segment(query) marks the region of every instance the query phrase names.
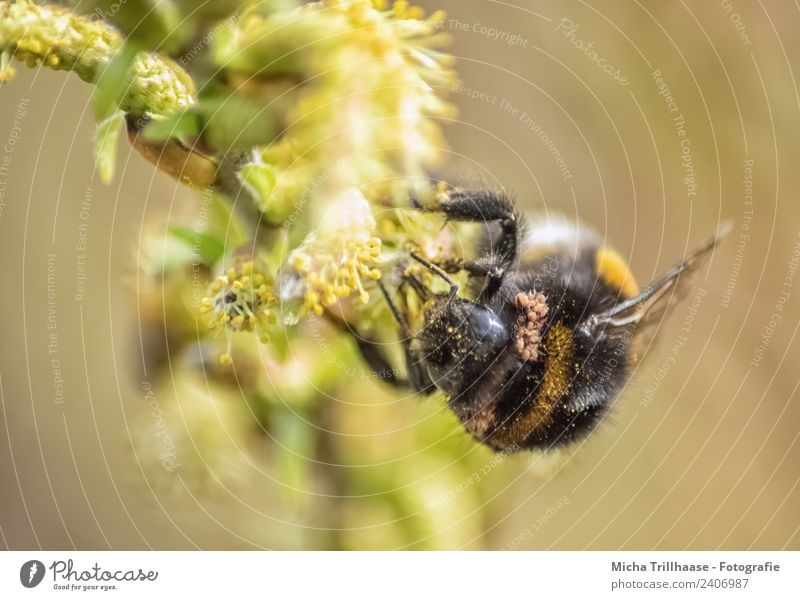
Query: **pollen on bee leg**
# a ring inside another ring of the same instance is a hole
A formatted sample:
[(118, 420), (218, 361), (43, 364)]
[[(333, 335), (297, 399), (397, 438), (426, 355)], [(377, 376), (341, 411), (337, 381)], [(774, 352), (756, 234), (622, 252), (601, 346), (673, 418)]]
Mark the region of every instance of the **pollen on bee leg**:
[(538, 292), (519, 292), (515, 299), (519, 313), (514, 334), (514, 347), (524, 362), (534, 362), (540, 357), (541, 335), (548, 309), (546, 296)]

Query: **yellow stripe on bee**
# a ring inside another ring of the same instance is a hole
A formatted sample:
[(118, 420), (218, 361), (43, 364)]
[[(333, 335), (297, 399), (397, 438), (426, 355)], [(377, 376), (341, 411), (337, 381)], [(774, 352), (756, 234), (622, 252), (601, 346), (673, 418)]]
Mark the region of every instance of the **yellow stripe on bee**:
[(563, 322), (557, 322), (551, 326), (545, 337), (545, 355), (543, 379), (539, 386), (534, 405), (530, 411), (521, 415), (509, 426), (507, 431), (500, 434), (507, 443), (521, 443), (528, 434), (539, 428), (548, 426), (559, 403), (566, 395), (569, 390), (573, 372), (571, 366), (574, 360), (575, 344), (572, 332)]
[(640, 291), (638, 284), (629, 269), (627, 264), (617, 252), (611, 249), (605, 248), (597, 250), (595, 258), (596, 265), (596, 270), (605, 283), (617, 290), (619, 290), (624, 298), (630, 298), (636, 296)]
[(546, 354), (543, 380), (538, 395), (539, 404), (549, 405), (548, 413), (560, 398), (566, 394), (569, 388), (572, 370), (570, 366), (574, 358), (574, 340), (571, 329), (559, 321), (551, 327), (545, 339), (545, 350)]

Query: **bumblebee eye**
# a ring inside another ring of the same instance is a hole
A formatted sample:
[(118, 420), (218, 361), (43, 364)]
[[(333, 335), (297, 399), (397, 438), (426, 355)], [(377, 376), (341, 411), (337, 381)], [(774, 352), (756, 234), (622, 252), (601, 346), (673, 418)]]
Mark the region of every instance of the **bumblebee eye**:
[(468, 323), (475, 340), (485, 342), (492, 346), (504, 345), (508, 340), (508, 332), (506, 328), (494, 312), (475, 306), (468, 316)]
[(462, 299), (451, 302), (448, 298), (443, 298), (438, 306), (434, 307), (428, 315), (426, 326), (418, 336), (421, 351), (428, 374), (435, 386), (447, 393), (453, 393), (466, 381), (486, 371), (491, 363), (508, 345), (510, 337), (508, 329), (500, 318), (492, 311)]

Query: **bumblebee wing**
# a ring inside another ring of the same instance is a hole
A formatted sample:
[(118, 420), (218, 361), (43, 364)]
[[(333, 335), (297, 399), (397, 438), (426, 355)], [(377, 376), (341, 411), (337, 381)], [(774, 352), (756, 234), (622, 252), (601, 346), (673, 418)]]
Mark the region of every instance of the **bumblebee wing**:
[(718, 235), (709, 239), (693, 251), (682, 261), (667, 271), (663, 276), (644, 288), (641, 293), (601, 313), (591, 316), (583, 327), (590, 335), (602, 329), (607, 336), (632, 339), (635, 343), (632, 348), (631, 359), (634, 363), (638, 361), (643, 350), (649, 346), (656, 334), (660, 324), (667, 316), (675, 305), (688, 293), (695, 276), (710, 257), (721, 240), (730, 230), (730, 223), (725, 223)]

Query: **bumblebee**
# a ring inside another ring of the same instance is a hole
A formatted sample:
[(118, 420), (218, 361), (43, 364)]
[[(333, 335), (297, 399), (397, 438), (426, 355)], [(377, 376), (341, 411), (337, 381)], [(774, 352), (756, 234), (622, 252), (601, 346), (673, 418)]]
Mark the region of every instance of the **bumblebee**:
[[(507, 195), (486, 191), (441, 193), (434, 209), (450, 221), (478, 222), (482, 232), (475, 257), (455, 259), (438, 265), (411, 251), (410, 258), (450, 285), (446, 293), (434, 293), (420, 278), (405, 272), (400, 286), (408, 285), (422, 302), (423, 326), (414, 332), (384, 284), (378, 283), (398, 326), (407, 366), (404, 377), (399, 376), (375, 345), (362, 338), (358, 343), (366, 362), (385, 381), (426, 395), (440, 390), (469, 435), (498, 452), (557, 448), (590, 435), (607, 412), (653, 338), (661, 322), (689, 287), (691, 277), (711, 255), (721, 236), (709, 239), (653, 283), (641, 289), (620, 254), (604, 246), (597, 235), (564, 221), (523, 227), (523, 219)], [(468, 282), (463, 290), (450, 275), (464, 271)]]

